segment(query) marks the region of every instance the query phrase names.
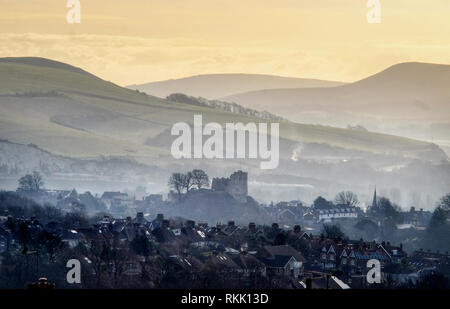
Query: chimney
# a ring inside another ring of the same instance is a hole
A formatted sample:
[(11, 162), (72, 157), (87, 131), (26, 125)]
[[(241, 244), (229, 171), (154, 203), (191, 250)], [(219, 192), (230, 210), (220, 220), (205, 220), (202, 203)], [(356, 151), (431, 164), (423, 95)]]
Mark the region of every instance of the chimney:
[(228, 226), (230, 227), (234, 227), (235, 226), (235, 222), (231, 220), (232, 221), (228, 221)]
[(293, 233), (300, 233), (301, 232), (301, 228), (300, 225), (294, 225), (293, 231), (295, 232)]
[(128, 223), (132, 221), (132, 220), (131, 216), (127, 216), (126, 219), (127, 224)]
[(141, 219), (145, 218), (144, 217), (143, 212), (137, 212), (137, 214), (136, 218)]
[(254, 222), (250, 222), (248, 228), (249, 226), (249, 230), (252, 232), (254, 232), (256, 229), (256, 224)]
[(195, 221), (191, 220), (189, 220), (186, 222), (186, 226), (191, 229), (193, 229), (195, 226)]
[(157, 215), (156, 219), (159, 220), (163, 220), (164, 219), (164, 215), (162, 214), (157, 214)]

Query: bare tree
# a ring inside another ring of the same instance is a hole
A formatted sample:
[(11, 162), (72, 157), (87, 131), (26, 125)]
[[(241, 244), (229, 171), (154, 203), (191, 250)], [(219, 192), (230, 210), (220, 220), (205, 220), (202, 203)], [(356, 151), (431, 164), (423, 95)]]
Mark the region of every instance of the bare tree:
[(187, 172), (187, 173), (183, 175), (183, 186), (187, 193), (188, 192), (192, 189), (192, 188), (194, 184), (193, 180), (194, 180), (192, 172)]
[(34, 171), (33, 174), (28, 174), (24, 176), (19, 179), (19, 185), (18, 190), (21, 191), (32, 192), (36, 192), (40, 190), (40, 189), (44, 184), (43, 179), (39, 172)]
[(184, 187), (185, 175), (184, 175), (180, 173), (174, 173), (170, 176), (168, 184), (169, 186), (169, 187), (173, 188), (180, 196)]
[(345, 205), (349, 207), (354, 207), (358, 206), (359, 202), (358, 198), (356, 194), (350, 191), (343, 191), (339, 193), (338, 193), (335, 198), (335, 204), (338, 205)]
[[(168, 185), (172, 188), (180, 195), (184, 190), (186, 193), (190, 191), (195, 184), (198, 188), (200, 186), (199, 185), (197, 181), (194, 177), (194, 171), (192, 172), (187, 172), (186, 174), (178, 173), (173, 173), (169, 179)], [(208, 178), (208, 176), (203, 171), (199, 170), (196, 171), (200, 171), (204, 173), (204, 175), (199, 178), (203, 186), (204, 181), (204, 177)], [(198, 176), (201, 173), (197, 172), (196, 172)], [(209, 183), (209, 178), (208, 180), (208, 185)]]
[(199, 169), (194, 169), (192, 172), (192, 179), (193, 185), (194, 185), (198, 188), (196, 189), (200, 189), (203, 187), (208, 187), (209, 185), (209, 178), (207, 174), (203, 170)]

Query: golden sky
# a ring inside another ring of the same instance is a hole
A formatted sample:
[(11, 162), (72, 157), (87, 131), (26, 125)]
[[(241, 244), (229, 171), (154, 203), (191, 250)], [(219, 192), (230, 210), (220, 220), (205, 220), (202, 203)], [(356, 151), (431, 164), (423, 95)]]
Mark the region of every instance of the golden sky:
[(450, 64), (450, 0), (380, 0), (382, 7), (382, 19), (380, 24), (369, 24), (366, 19), (366, 0), (117, 0), (81, 0), (81, 24), (70, 24), (66, 23), (66, 0), (0, 0), (0, 57), (13, 56), (41, 56), (69, 63), (87, 70), (105, 79), (123, 85), (212, 73), (256, 73), (346, 81), (353, 81), (372, 74), (396, 63), (410, 61), (419, 61)]

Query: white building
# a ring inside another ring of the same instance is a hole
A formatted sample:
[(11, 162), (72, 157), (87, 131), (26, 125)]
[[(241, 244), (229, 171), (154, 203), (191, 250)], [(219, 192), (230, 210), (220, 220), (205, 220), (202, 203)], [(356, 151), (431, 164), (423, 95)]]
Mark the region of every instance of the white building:
[(358, 218), (358, 213), (356, 208), (334, 208), (336, 209), (323, 210), (319, 210), (318, 213), (318, 221), (321, 222), (331, 222), (332, 220), (348, 218), (354, 218), (354, 219)]

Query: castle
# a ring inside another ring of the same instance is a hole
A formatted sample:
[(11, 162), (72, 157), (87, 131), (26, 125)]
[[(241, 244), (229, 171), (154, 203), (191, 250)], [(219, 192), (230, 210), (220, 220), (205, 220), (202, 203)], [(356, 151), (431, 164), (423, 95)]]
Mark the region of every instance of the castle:
[(247, 177), (247, 173), (239, 170), (231, 175), (229, 178), (213, 178), (212, 183), (211, 189), (214, 191), (221, 191), (226, 192), (232, 196), (235, 199), (240, 202), (245, 203), (247, 200), (248, 190)]

